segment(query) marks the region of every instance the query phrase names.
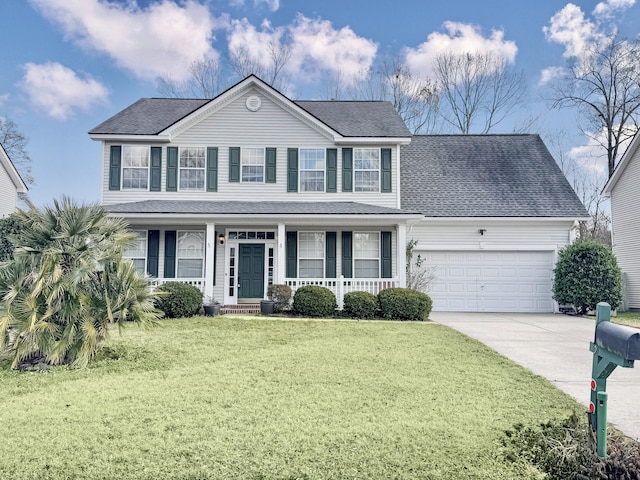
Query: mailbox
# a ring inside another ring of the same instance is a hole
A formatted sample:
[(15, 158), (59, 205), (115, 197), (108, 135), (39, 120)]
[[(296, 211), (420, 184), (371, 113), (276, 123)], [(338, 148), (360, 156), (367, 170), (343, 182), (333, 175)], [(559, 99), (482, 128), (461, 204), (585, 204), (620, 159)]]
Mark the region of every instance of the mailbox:
[(597, 324), (595, 334), (595, 344), (628, 360), (640, 360), (640, 330), (622, 325), (614, 324), (608, 321), (604, 321)]

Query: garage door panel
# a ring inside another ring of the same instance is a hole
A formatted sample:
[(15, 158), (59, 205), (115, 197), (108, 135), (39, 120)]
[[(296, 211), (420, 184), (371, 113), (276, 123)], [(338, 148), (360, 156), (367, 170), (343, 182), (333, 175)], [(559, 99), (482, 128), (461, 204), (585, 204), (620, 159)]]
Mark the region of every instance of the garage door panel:
[(429, 293), (433, 299), (433, 309), (439, 311), (534, 312), (552, 312), (554, 308), (551, 290), (553, 262), (553, 252), (533, 252), (503, 251), (499, 252), (473, 251), (427, 252), (419, 252), (427, 266), (435, 267), (436, 278)]

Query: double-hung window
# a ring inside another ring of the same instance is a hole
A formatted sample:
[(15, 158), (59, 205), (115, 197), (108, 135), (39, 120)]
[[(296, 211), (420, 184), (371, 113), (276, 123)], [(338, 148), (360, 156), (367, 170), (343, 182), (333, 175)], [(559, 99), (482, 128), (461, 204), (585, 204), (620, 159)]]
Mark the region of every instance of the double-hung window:
[(354, 191), (359, 192), (380, 192), (380, 149), (376, 148), (356, 148), (353, 153), (354, 157)]
[(298, 232), (298, 270), (300, 278), (324, 278), (325, 243), (325, 232)]
[(246, 147), (242, 148), (241, 163), (241, 178), (242, 182), (256, 183), (260, 183), (264, 182), (265, 148), (252, 148)]
[(149, 166), (149, 162), (150, 150), (148, 146), (142, 146), (122, 145), (122, 189), (133, 189), (148, 190)]
[(300, 186), (299, 191), (304, 192), (324, 192), (325, 188), (325, 149), (305, 149), (301, 148), (299, 151), (300, 155)]
[(205, 172), (206, 160), (204, 147), (180, 147), (179, 172), (179, 182), (180, 190), (185, 191), (190, 190), (203, 191), (205, 186)]
[(123, 257), (131, 260), (135, 268), (140, 274), (144, 274), (146, 271), (147, 238), (147, 231), (134, 231), (138, 236), (135, 243), (124, 249), (123, 253)]
[(353, 237), (353, 249), (354, 277), (359, 278), (379, 278), (380, 274), (380, 232), (354, 232)]
[(177, 234), (177, 248), (176, 252), (177, 266), (177, 278), (202, 278), (204, 265), (205, 251), (205, 236), (204, 232), (187, 231), (179, 231)]

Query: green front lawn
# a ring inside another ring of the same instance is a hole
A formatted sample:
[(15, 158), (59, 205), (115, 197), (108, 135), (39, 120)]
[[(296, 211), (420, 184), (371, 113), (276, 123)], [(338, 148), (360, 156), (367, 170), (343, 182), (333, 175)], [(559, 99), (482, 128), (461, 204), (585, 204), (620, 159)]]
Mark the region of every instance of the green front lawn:
[(527, 478), (527, 474), (503, 460), (499, 445), (504, 431), (519, 422), (531, 425), (566, 416), (572, 409), (585, 410), (550, 384), (479, 344), (444, 326), (429, 323), (284, 320), (224, 317), (163, 321), (160, 327), (147, 332), (131, 326), (121, 338), (116, 333), (103, 353), (86, 370), (54, 369), (39, 373), (21, 373), (0, 369), (0, 478), (15, 479), (157, 479), (161, 478), (202, 479), (216, 478), (233, 479), (494, 479)]
[(630, 326), (640, 328), (640, 313), (622, 312), (617, 312), (617, 316), (612, 316), (611, 320), (615, 323), (625, 324)]

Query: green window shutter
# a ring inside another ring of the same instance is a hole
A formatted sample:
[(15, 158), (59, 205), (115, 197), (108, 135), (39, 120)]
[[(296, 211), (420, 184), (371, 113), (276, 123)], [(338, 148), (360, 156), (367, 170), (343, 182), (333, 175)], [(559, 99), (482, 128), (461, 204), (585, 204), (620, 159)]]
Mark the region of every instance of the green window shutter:
[(160, 234), (159, 230), (148, 230), (147, 257), (147, 273), (152, 276), (158, 277), (159, 255), (159, 238)]
[(325, 244), (326, 248), (326, 263), (325, 271), (326, 269), (325, 278), (336, 278), (337, 274), (336, 247), (336, 232), (326, 232), (326, 240)]
[(161, 181), (162, 159), (162, 147), (151, 147), (151, 157), (150, 180), (150, 191), (161, 191)]
[(177, 191), (178, 163), (178, 147), (167, 147), (167, 154), (166, 191)]
[(110, 149), (109, 179), (109, 190), (120, 190), (121, 166), (121, 146), (111, 146)]
[(176, 231), (165, 231), (165, 247), (164, 270), (164, 278), (175, 278), (176, 256)]
[(387, 148), (383, 148), (381, 151), (381, 192), (392, 192), (392, 160), (391, 149)]
[(392, 251), (391, 240), (392, 236), (391, 232), (387, 231), (383, 231), (381, 234), (381, 278), (392, 278)]
[(289, 148), (287, 154), (287, 192), (298, 192), (298, 149), (294, 148)]
[(276, 183), (276, 148), (266, 148), (265, 155), (265, 183)]
[(353, 148), (342, 148), (342, 192), (351, 192), (353, 189)]
[(217, 192), (218, 182), (218, 147), (207, 147), (207, 154), (206, 187), (207, 191), (212, 192)]
[(240, 147), (229, 147), (229, 182), (240, 182)]
[(297, 278), (297, 232), (287, 232), (286, 237), (286, 278)]
[(331, 148), (326, 150), (326, 193), (333, 193), (337, 192), (337, 149)]
[(353, 262), (352, 255), (352, 232), (348, 231), (342, 231), (342, 275), (346, 278), (352, 278), (352, 266)]

